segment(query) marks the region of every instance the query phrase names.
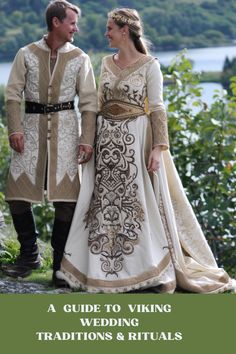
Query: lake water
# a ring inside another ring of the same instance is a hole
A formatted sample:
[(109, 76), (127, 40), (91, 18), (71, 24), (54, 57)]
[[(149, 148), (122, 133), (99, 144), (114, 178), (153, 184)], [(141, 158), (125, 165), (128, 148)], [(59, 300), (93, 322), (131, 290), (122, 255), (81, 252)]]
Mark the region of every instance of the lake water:
[[(227, 46), (225, 47), (199, 48), (195, 49), (191, 49), (187, 50), (187, 57), (192, 60), (193, 64), (193, 69), (198, 72), (205, 71), (222, 71), (225, 58), (227, 57), (231, 59), (236, 56), (236, 46)], [(179, 52), (173, 51), (167, 52), (160, 52), (156, 54), (160, 61), (164, 66), (169, 65), (171, 61)]]
[[(226, 47), (217, 47), (207, 48), (191, 49), (187, 50), (187, 57), (193, 61), (193, 69), (198, 72), (205, 71), (221, 71), (223, 67), (224, 61), (227, 55), (229, 59), (236, 57), (236, 46), (228, 46)], [(215, 89), (222, 90), (221, 85), (216, 83), (202, 83), (200, 87), (203, 87), (203, 94), (204, 100), (210, 105), (213, 99), (214, 91)], [(156, 53), (162, 65), (169, 65), (172, 59), (176, 56), (179, 51), (170, 51), (168, 52), (160, 52)], [(11, 63), (0, 63), (0, 84), (6, 85), (9, 75), (11, 67)]]
[(6, 83), (7, 83), (12, 63), (0, 63), (0, 85), (6, 85)]

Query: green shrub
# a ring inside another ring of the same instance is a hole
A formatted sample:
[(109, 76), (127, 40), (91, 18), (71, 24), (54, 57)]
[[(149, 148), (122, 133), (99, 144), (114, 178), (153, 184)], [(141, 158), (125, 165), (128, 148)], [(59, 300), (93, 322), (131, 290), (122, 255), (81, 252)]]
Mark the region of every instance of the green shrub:
[[(193, 73), (191, 64), (185, 57), (185, 52), (181, 52), (175, 59), (170, 67), (166, 77), (170, 83), (165, 89), (166, 99), (168, 101), (169, 127), (171, 150), (179, 174), (200, 224), (220, 266), (224, 266), (228, 271), (235, 275), (236, 269), (236, 254), (235, 250), (236, 232), (236, 222), (233, 216), (236, 214), (236, 181), (235, 142), (236, 131), (235, 116), (235, 107), (236, 103), (235, 95), (229, 99), (226, 93), (216, 92), (214, 98), (214, 103), (209, 107), (207, 103), (202, 100), (198, 75)], [(235, 80), (231, 86), (235, 86)]]

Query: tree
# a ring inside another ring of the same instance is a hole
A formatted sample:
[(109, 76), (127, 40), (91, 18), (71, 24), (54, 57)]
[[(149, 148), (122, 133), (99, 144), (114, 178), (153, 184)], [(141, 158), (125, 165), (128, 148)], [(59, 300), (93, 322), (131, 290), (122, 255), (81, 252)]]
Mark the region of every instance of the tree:
[[(82, 14), (79, 24), (81, 27), (79, 38), (76, 42), (86, 51), (91, 50), (101, 50), (104, 46), (103, 36), (105, 31), (107, 16), (107, 12), (116, 7), (127, 7), (136, 8), (139, 12), (143, 21), (144, 27), (144, 32), (154, 45), (155, 49), (181, 49), (187, 45), (190, 49), (197, 46), (203, 47), (230, 43), (236, 38), (235, 14), (236, 10), (236, 4), (235, 0), (228, 0), (222, 5), (220, 1), (207, 1), (203, 2), (199, 1), (167, 0), (146, 0), (145, 2), (141, 0), (129, 0), (128, 2), (124, 0), (104, 0), (100, 1), (90, 0), (74, 0), (74, 3), (81, 6)], [(40, 35), (45, 32), (46, 27), (44, 17), (44, 11), (49, 0), (32, 1), (28, 0), (1, 0), (0, 5), (0, 29), (1, 35), (0, 44), (1, 60), (12, 60), (17, 50), (23, 45), (34, 40), (39, 39)], [(17, 41), (10, 51), (7, 42), (12, 42)]]
[(234, 58), (231, 60), (230, 61), (228, 57), (226, 57), (223, 67), (223, 70), (221, 76), (221, 82), (223, 87), (227, 90), (230, 95), (232, 95), (232, 91), (230, 85), (230, 78), (236, 75), (236, 58)]

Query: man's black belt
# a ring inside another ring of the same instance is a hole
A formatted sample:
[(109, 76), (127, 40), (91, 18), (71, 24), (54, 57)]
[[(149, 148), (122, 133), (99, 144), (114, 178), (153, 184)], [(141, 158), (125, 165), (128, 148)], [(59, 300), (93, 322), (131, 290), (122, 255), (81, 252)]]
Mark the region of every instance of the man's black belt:
[(74, 109), (74, 101), (60, 103), (54, 104), (42, 104), (35, 102), (25, 101), (25, 113), (45, 114), (53, 113), (56, 112), (64, 110), (69, 110)]

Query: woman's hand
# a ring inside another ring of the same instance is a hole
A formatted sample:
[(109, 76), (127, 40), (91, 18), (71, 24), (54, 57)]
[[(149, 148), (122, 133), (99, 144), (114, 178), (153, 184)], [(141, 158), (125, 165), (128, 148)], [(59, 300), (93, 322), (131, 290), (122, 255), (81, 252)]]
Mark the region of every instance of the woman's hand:
[(161, 146), (156, 146), (151, 152), (149, 156), (148, 164), (147, 168), (149, 173), (150, 172), (154, 172), (158, 170), (160, 166), (160, 163), (162, 151), (162, 146), (160, 145)]

